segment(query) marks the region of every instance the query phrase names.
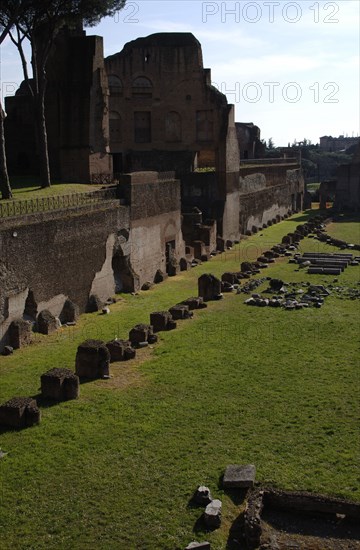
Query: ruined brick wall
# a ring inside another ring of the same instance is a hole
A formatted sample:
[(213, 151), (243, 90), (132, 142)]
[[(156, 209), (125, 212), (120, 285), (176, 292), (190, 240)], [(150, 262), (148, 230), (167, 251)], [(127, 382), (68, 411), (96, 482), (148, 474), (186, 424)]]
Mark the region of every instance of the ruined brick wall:
[[(286, 171), (285, 177), (281, 183), (277, 185), (267, 186), (248, 192), (239, 194), (240, 208), (239, 224), (241, 233), (244, 234), (248, 231), (252, 231), (253, 227), (259, 229), (278, 216), (282, 216), (291, 212), (302, 209), (302, 205), (304, 189), (304, 181), (302, 173), (300, 169)], [(253, 174), (244, 178), (253, 178)]]
[[(85, 310), (89, 296), (92, 292), (94, 283), (100, 298), (105, 300), (114, 293), (115, 286), (111, 263), (113, 249), (120, 245), (118, 233), (125, 228), (129, 231), (130, 222), (129, 209), (116, 203), (96, 209), (67, 211), (58, 212), (52, 217), (52, 213), (28, 216), (26, 220), (11, 219), (2, 224), (0, 231), (0, 324), (0, 342), (5, 343), (7, 330), (11, 321), (24, 313), (26, 299), (31, 291), (39, 313), (42, 309), (49, 309), (55, 316), (59, 314), (67, 297), (78, 305), (81, 311)], [(97, 274), (102, 274), (100, 284)]]
[(360, 210), (360, 141), (356, 150), (351, 165), (343, 165), (338, 168), (337, 175), (335, 202), (335, 206), (339, 209)]
[(240, 166), (240, 189), (242, 192), (242, 178), (245, 178), (250, 175), (260, 174), (264, 174), (266, 178), (266, 186), (274, 186), (283, 184), (287, 177), (287, 172), (290, 170), (299, 168), (299, 164), (267, 164), (269, 165), (245, 166)]
[(180, 182), (176, 180), (158, 180), (158, 172), (142, 172), (121, 176), (120, 181), (120, 193), (130, 205), (131, 233), (132, 246), (131, 265), (139, 277), (140, 285), (148, 281), (152, 282), (158, 268), (166, 273), (166, 246), (169, 242), (173, 243), (173, 250), (177, 259), (185, 255), (185, 244), (183, 240), (181, 229), (181, 209)]

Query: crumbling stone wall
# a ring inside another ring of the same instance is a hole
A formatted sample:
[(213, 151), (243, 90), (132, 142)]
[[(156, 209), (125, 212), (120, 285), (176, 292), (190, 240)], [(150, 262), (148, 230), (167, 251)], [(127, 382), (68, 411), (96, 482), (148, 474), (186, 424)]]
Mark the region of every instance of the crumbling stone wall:
[(131, 262), (133, 268), (139, 277), (140, 288), (147, 281), (153, 281), (158, 268), (166, 273), (166, 246), (170, 242), (174, 255), (178, 260), (185, 255), (185, 244), (183, 240), (181, 229), (181, 211), (180, 182), (176, 180), (158, 180), (158, 172), (139, 172), (121, 176), (119, 188), (121, 195), (131, 206), (130, 210), (132, 249)]
[[(278, 216), (282, 216), (286, 214), (290, 211), (301, 210), (303, 197), (304, 185), (303, 175), (300, 169), (295, 170), (288, 170), (285, 179), (280, 185), (268, 186), (258, 190), (246, 193), (239, 194), (240, 208), (240, 213), (239, 222), (241, 233), (245, 235), (247, 231), (252, 231), (253, 227), (260, 228)], [(244, 177), (245, 181), (249, 178), (253, 179), (254, 175)]]
[(176, 261), (185, 256), (185, 247), (181, 231), (180, 183), (172, 179), (159, 181), (157, 171), (124, 176), (119, 188), (126, 205), (120, 205), (118, 201), (107, 201), (97, 206), (35, 214), (22, 218), (14, 218), (3, 221), (0, 231), (0, 334), (0, 346), (7, 344), (7, 332), (12, 321), (24, 317), (34, 322), (41, 310), (49, 310), (53, 316), (59, 317), (67, 300), (71, 300), (83, 313), (87, 308), (89, 297), (96, 295), (100, 302), (104, 302), (117, 291), (136, 291), (147, 281), (153, 281), (156, 273), (160, 269), (166, 273), (167, 245), (172, 246), (172, 254)]
[(338, 168), (335, 199), (335, 207), (341, 210), (344, 209), (356, 211), (360, 210), (360, 142), (350, 165), (342, 165)]
[[(42, 309), (49, 309), (53, 315), (58, 317), (67, 298), (78, 305), (81, 313), (85, 310), (96, 274), (101, 272), (106, 260), (107, 253), (114, 253), (107, 248), (108, 236), (113, 236), (113, 248), (120, 246), (118, 232), (123, 228), (130, 228), (129, 208), (119, 206), (117, 202), (81, 213), (81, 209), (28, 216), (26, 219), (16, 218), (3, 221), (0, 231), (0, 270), (2, 284), (0, 288), (0, 341), (3, 345), (6, 341), (6, 334), (11, 321), (29, 313), (32, 320)], [(102, 299), (106, 300), (115, 289), (114, 276), (110, 263), (106, 272), (102, 271), (102, 279), (97, 291)], [(35, 304), (35, 310), (26, 307), (29, 296)]]

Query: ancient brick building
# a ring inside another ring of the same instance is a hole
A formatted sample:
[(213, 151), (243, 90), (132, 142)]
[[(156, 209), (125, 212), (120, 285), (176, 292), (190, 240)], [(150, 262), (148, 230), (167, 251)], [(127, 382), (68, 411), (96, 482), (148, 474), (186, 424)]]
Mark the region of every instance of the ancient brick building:
[(177, 174), (191, 171), (198, 166), (210, 166), (220, 170), (230, 169), (231, 159), (226, 158), (229, 148), (235, 148), (235, 167), (238, 162), (238, 152), (236, 142), (228, 143), (236, 137), (227, 133), (229, 124), (233, 123), (233, 106), (228, 105), (226, 97), (212, 86), (210, 70), (203, 67), (201, 44), (191, 33), (158, 33), (145, 38), (140, 38), (126, 44), (121, 52), (106, 58), (105, 65), (108, 77), (110, 96), (109, 104), (110, 132), (110, 147), (114, 160), (115, 171), (128, 171), (149, 169), (164, 170), (176, 170)]
[(263, 158), (265, 153), (265, 145), (261, 142), (260, 135), (260, 128), (252, 123), (248, 123), (236, 122), (236, 129), (238, 141), (239, 142), (240, 158), (246, 160), (246, 159)]
[[(47, 127), (50, 165), (52, 176), (66, 182), (89, 182), (95, 174), (107, 174), (108, 178), (112, 175), (111, 157), (109, 153), (108, 86), (104, 68), (103, 39), (98, 36), (88, 36), (80, 29), (71, 30), (64, 28), (57, 37), (56, 46), (47, 65), (47, 83), (46, 106)], [(27, 85), (23, 82), (14, 97), (7, 97), (5, 103), (7, 115), (6, 124), (6, 146), (9, 168), (12, 173), (36, 173), (38, 160), (37, 155), (32, 103)]]

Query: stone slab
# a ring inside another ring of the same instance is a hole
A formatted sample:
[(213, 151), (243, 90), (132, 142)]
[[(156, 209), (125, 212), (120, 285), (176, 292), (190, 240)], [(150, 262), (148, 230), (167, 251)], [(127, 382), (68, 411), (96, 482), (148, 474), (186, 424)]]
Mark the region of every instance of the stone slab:
[(223, 488), (249, 488), (253, 487), (255, 481), (256, 469), (254, 465), (248, 464), (250, 465), (231, 465), (227, 466), (224, 474), (223, 483)]
[(196, 549), (201, 550), (211, 550), (211, 547), (210, 543), (206, 541), (202, 542), (198, 542), (194, 541), (195, 542), (192, 542), (187, 546), (185, 550), (192, 550)]

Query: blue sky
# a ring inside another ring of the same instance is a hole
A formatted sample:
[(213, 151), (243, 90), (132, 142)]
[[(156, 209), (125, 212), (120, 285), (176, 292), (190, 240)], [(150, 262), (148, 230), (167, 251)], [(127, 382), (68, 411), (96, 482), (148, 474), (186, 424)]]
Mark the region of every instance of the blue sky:
[[(260, 126), (263, 139), (272, 137), (276, 145), (284, 145), (305, 137), (316, 143), (321, 135), (360, 135), (360, 116), (359, 109), (360, 3), (356, 0), (340, 0), (336, 2), (300, 0), (296, 2), (278, 1), (256, 1), (148, 0), (128, 0), (127, 7), (112, 18), (104, 19), (98, 26), (88, 30), (88, 34), (98, 34), (104, 37), (105, 56), (121, 50), (125, 43), (136, 38), (158, 32), (192, 32), (202, 44), (204, 67), (211, 68), (213, 84), (226, 94), (230, 103), (235, 104), (236, 121), (253, 122)], [(8, 40), (1, 48), (1, 67), (2, 95), (11, 95), (21, 80), (21, 70), (16, 51)]]

